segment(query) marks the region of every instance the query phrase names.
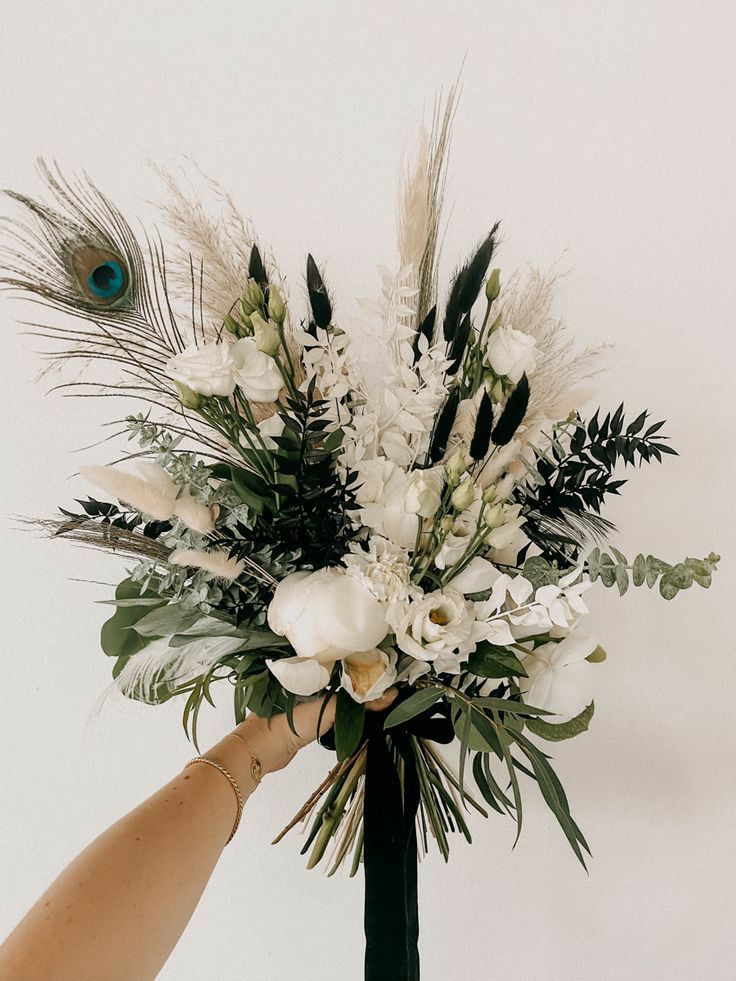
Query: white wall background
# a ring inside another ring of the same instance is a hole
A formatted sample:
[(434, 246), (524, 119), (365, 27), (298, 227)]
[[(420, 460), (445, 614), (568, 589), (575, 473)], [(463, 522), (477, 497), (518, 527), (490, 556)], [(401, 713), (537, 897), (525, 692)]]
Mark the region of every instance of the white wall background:
[[(710, 593), (693, 590), (667, 605), (654, 594), (596, 595), (595, 630), (608, 649), (592, 731), (553, 754), (594, 852), (589, 878), (579, 869), (551, 817), (529, 787), (527, 828), (514, 854), (510, 821), (476, 822), (473, 848), (456, 844), (449, 868), (434, 856), (421, 867), (422, 950), (425, 981), (515, 976), (533, 979), (711, 979), (733, 977), (735, 896), (733, 568), (734, 305), (736, 18), (732, 2), (611, 2), (273, 2), (4, 3), (0, 44), (0, 184), (37, 193), (34, 159), (39, 153), (88, 172), (123, 206), (142, 215), (157, 190), (148, 159), (175, 166), (186, 153), (230, 188), (297, 284), (307, 249), (322, 258), (342, 309), (377, 286), (375, 266), (393, 258), (395, 185), (400, 154), (438, 87), (450, 84), (466, 56), (448, 194), (455, 208), (445, 243), (445, 272), (500, 216), (504, 222), (503, 270), (529, 260), (545, 267), (561, 257), (570, 273), (559, 288), (558, 305), (582, 342), (614, 341), (610, 372), (600, 378), (600, 402), (664, 414), (680, 457), (634, 475), (625, 497), (608, 512), (621, 525), (620, 546), (673, 558), (719, 550), (725, 559)], [(62, 866), (98, 832), (164, 781), (189, 755), (175, 705), (155, 709), (111, 701), (98, 717), (90, 717), (110, 667), (96, 646), (106, 588), (72, 581), (74, 577), (114, 582), (123, 570), (112, 560), (14, 531), (10, 515), (45, 515), (85, 492), (72, 475), (82, 461), (111, 459), (105, 448), (70, 457), (69, 452), (98, 438), (106, 406), (45, 396), (33, 380), (38, 364), (31, 339), (17, 337), (12, 321), (22, 310), (7, 302), (2, 305), (2, 663), (0, 691), (0, 933), (7, 932)], [(325, 752), (315, 748), (286, 773), (272, 778), (249, 805), (244, 829), (227, 851), (186, 934), (161, 976), (167, 979), (359, 979), (362, 968), (361, 882), (305, 872), (296, 837), (271, 850), (269, 843), (328, 766)], [(231, 724), (225, 704), (206, 724), (213, 737)]]

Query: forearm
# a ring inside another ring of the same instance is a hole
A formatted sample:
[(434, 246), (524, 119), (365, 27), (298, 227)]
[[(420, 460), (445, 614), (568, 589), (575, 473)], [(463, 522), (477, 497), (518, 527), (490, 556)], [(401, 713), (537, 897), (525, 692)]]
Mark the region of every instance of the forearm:
[[(237, 800), (229, 781), (213, 767), (200, 763), (186, 768), (168, 784), (102, 834), (72, 862), (35, 905), (0, 949), (0, 979), (99, 981), (155, 978), (185, 928), (230, 834), (237, 812)], [(250, 754), (237, 739), (229, 735), (204, 755), (225, 767), (234, 777), (245, 800), (256, 786), (250, 771)]]

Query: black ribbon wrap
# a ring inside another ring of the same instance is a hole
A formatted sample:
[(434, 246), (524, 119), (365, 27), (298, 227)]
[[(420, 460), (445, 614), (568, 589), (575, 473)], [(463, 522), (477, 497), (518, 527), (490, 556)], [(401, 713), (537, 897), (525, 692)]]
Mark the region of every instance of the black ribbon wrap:
[[(365, 784), (364, 825), (364, 863), (365, 885), (364, 927), (366, 939), (365, 964), (365, 981), (419, 981), (417, 862), (416, 818), (420, 799), (420, 791), (412, 736), (449, 744), (454, 737), (448, 705), (442, 701), (402, 726), (383, 731), (387, 712), (366, 715), (367, 754)], [(396, 753), (403, 760), (403, 787), (396, 764)]]

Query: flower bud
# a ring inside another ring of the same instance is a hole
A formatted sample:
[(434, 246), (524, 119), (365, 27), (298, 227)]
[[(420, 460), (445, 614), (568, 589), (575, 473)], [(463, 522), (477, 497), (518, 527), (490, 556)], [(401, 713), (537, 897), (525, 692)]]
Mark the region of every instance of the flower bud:
[(175, 380), (174, 384), (177, 390), (182, 405), (186, 408), (193, 410), (198, 409), (201, 403), (200, 395), (184, 384)]
[(490, 485), (483, 490), (482, 499), (483, 503), (487, 504), (491, 503), (494, 499), (496, 495), (496, 490), (495, 485)]
[(280, 345), (280, 336), (277, 327), (271, 320), (265, 321), (257, 312), (253, 312), (250, 319), (253, 326), (254, 336), (258, 350), (272, 357), (277, 353)]
[(264, 303), (264, 295), (260, 286), (255, 279), (250, 279), (249, 282), (248, 299), (254, 308), (261, 308)]
[(440, 523), (440, 527), (441, 531), (445, 533), (449, 533), (452, 529), (454, 524), (454, 520), (451, 516), (447, 515), (441, 519)]
[(489, 302), (493, 302), (498, 296), (500, 292), (500, 269), (494, 267), (486, 283), (485, 291), (486, 297)]
[(466, 471), (465, 460), (465, 454), (462, 448), (458, 447), (451, 455), (445, 463), (445, 467), (448, 478), (456, 483), (459, 481), (459, 477)]
[(451, 497), (452, 504), (458, 510), (462, 511), (469, 507), (473, 502), (475, 495), (474, 484), (471, 479), (467, 479), (454, 490)]
[(246, 296), (240, 299), (240, 305), (244, 316), (247, 317), (255, 311), (255, 307)]
[(268, 308), (268, 316), (279, 325), (283, 324), (286, 310), (284, 300), (275, 285), (269, 285)]
[(483, 518), (484, 524), (488, 527), (493, 528), (502, 523), (504, 519), (503, 504), (500, 502), (484, 512)]
[(239, 337), (241, 333), (240, 328), (237, 322), (233, 317), (228, 314), (226, 314), (223, 320), (224, 326), (227, 331), (237, 337)]

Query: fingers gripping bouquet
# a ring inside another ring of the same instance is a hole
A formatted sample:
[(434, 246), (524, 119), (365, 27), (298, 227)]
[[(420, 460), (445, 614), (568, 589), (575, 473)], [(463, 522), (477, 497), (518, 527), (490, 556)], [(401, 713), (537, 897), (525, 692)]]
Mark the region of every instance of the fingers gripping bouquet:
[[(36, 333), (63, 341), (53, 360), (103, 369), (102, 378), (76, 372), (63, 384), (74, 392), (135, 399), (145, 411), (125, 417), (120, 428), (137, 446), (126, 463), (83, 469), (96, 494), (43, 524), (56, 535), (116, 552), (134, 561), (118, 588), (101, 638), (117, 684), (126, 695), (152, 704), (183, 696), (185, 728), (196, 737), (196, 719), (215, 682), (231, 685), (235, 716), (292, 713), (297, 702), (336, 695), (335, 766), (289, 826), (307, 818), (310, 868), (326, 857), (330, 874), (346, 862), (352, 875), (365, 864), (368, 977), (417, 977), (416, 858), (434, 846), (447, 858), (451, 833), (469, 834), (467, 812), (510, 814), (521, 831), (523, 783), (536, 783), (581, 863), (588, 848), (542, 742), (580, 735), (591, 722), (596, 665), (606, 654), (584, 627), (586, 593), (593, 587), (656, 586), (666, 600), (694, 583), (707, 588), (719, 556), (669, 563), (642, 552), (632, 561), (602, 543), (615, 529), (600, 513), (605, 500), (625, 483), (618, 470), (675, 453), (647, 411), (580, 413), (600, 351), (574, 352), (561, 324), (549, 316), (551, 282), (537, 275), (504, 283), (495, 264), (497, 225), (461, 263), (446, 290), (438, 291), (436, 263), (452, 100), (421, 140), (400, 189), (398, 258), (377, 299), (363, 302), (361, 319), (339, 316), (315, 259), (306, 260), (306, 303), (289, 301), (277, 270), (224, 195), (222, 217), (213, 217), (171, 181), (163, 215), (174, 235), (171, 250), (156, 236), (139, 239), (113, 204), (88, 182), (70, 182), (45, 169), (54, 207), (11, 193), (27, 215), (15, 224), (6, 251), (6, 283), (75, 318), (36, 327)], [(365, 714), (365, 707), (395, 685), (400, 694), (390, 711)], [(455, 742), (451, 758), (438, 747)]]

